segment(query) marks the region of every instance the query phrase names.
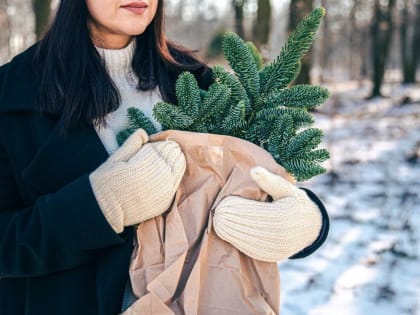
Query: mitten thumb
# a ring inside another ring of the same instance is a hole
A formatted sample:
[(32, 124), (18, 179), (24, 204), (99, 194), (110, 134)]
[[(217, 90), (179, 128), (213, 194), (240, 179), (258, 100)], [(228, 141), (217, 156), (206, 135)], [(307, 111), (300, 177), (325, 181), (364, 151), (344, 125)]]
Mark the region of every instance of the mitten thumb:
[(251, 178), (257, 183), (259, 187), (267, 193), (272, 196), (273, 200), (278, 200), (278, 199), (292, 195), (295, 188), (295, 186), (290, 183), (285, 179), (278, 175), (274, 174), (270, 172), (266, 169), (260, 166), (258, 166), (251, 169), (250, 172)]
[(119, 149), (112, 154), (108, 159), (109, 161), (114, 162), (124, 162), (129, 161), (131, 157), (135, 155), (140, 148), (148, 141), (148, 136), (145, 130), (140, 128), (130, 135), (130, 136)]

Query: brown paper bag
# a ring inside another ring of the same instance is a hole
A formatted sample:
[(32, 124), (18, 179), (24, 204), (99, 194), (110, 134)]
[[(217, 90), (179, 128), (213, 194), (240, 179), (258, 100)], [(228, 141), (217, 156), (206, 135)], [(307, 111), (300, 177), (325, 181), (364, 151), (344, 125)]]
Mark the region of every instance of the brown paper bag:
[(249, 172), (252, 167), (259, 165), (294, 182), (292, 178), (272, 157), (267, 151), (247, 141), (232, 137), (170, 130), (151, 136), (150, 142), (172, 139), (180, 145), (187, 159), (187, 168), (170, 210), (163, 215), (147, 221), (137, 227), (137, 242), (130, 268), (130, 278), (135, 295), (140, 298), (123, 314), (150, 315), (191, 315), (278, 314), (280, 298), (280, 280), (277, 264), (255, 260), (238, 251), (235, 247), (219, 238), (212, 228), (212, 219), (215, 207), (225, 196), (236, 195), (255, 200), (266, 200), (267, 196), (255, 183), (251, 178)]

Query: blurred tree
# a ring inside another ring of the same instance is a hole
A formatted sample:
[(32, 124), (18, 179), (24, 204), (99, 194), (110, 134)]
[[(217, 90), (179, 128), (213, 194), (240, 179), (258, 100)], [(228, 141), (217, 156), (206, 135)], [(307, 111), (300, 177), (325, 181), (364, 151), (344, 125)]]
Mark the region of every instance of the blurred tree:
[(7, 9), (7, 1), (5, 0), (0, 0), (0, 54), (0, 64), (2, 64), (7, 61), (9, 54), (9, 37), (10, 35), (9, 20), (6, 9)]
[(370, 98), (381, 96), (381, 92), (380, 92), (384, 77), (386, 61), (389, 54), (394, 24), (393, 23), (393, 16), (396, 4), (396, 0), (388, 0), (388, 2), (384, 9), (381, 6), (381, 0), (375, 0), (374, 5), (374, 14), (370, 30), (371, 32), (372, 44), (373, 70), (373, 86)]
[(369, 69), (371, 69), (372, 58), (371, 57), (371, 50), (369, 44), (371, 39), (369, 26), (371, 23), (371, 14), (370, 13), (372, 9), (370, 2), (360, 1), (360, 6), (358, 26), (359, 26), (360, 38), (359, 44), (356, 48), (360, 57), (360, 79), (363, 80), (369, 76)]
[(411, 61), (409, 57), (409, 52), (412, 52), (407, 49), (408, 43), (408, 34), (410, 22), (409, 19), (410, 19), (409, 0), (404, 0), (403, 9), (402, 7), (401, 16), (400, 34), (401, 40), (401, 50), (403, 77), (403, 82), (408, 84), (412, 76), (412, 68)]
[(402, 61), (403, 79), (403, 83), (407, 84), (416, 82), (416, 70), (418, 62), (420, 50), (419, 48), (420, 32), (420, 1), (416, 1), (414, 5), (414, 15), (410, 5), (411, 1), (405, 0), (404, 1), (401, 17), (401, 25), (400, 29), (401, 37), (401, 51)]
[(247, 0), (232, 0), (232, 5), (234, 9), (235, 15), (235, 31), (240, 37), (245, 38), (244, 25), (244, 5), (246, 1)]
[(361, 74), (363, 72), (358, 61), (363, 58), (362, 54), (363, 50), (357, 48), (361, 48), (361, 46), (366, 44), (361, 42), (362, 35), (361, 37), (361, 32), (357, 23), (356, 16), (359, 11), (361, 3), (361, 0), (354, 0), (350, 13), (349, 36), (349, 47), (350, 51), (349, 66), (350, 78), (356, 78), (360, 79)]
[(413, 83), (416, 82), (416, 74), (418, 66), (420, 62), (420, 0), (416, 0), (415, 5), (415, 22), (414, 26), (413, 47), (413, 52), (412, 56), (413, 60), (413, 67), (414, 71), (413, 78)]
[(270, 0), (258, 0), (257, 17), (255, 21), (254, 28), (253, 40), (256, 46), (259, 48), (263, 45), (265, 45), (268, 43), (271, 29), (271, 20), (272, 10)]
[(35, 31), (37, 39), (40, 39), (44, 32), (49, 22), (50, 14), (51, 0), (32, 0), (33, 8), (35, 16)]
[[(290, 4), (290, 8), (288, 30), (289, 34), (294, 30), (303, 17), (311, 12), (313, 8), (313, 0), (291, 0)], [(301, 71), (294, 83), (297, 84), (311, 84), (310, 76), (310, 72), (312, 64), (312, 49), (301, 59)]]
[(321, 70), (319, 74), (319, 79), (321, 83), (326, 82), (325, 73), (327, 72), (329, 56), (332, 52), (330, 48), (330, 40), (329, 31), (330, 33), (329, 24), (329, 18), (327, 4), (327, 0), (321, 0), (321, 6), (326, 8), (326, 13), (321, 29), (321, 45), (318, 46), (319, 60), (319, 65)]

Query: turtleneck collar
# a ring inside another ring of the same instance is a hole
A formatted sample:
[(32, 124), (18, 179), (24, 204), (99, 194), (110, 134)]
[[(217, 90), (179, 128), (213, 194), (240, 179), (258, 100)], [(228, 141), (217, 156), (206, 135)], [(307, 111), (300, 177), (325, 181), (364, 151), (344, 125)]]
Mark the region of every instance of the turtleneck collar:
[(104, 61), (108, 71), (110, 75), (113, 79), (119, 79), (127, 76), (127, 74), (132, 73), (132, 69), (131, 64), (135, 49), (135, 39), (133, 39), (127, 46), (121, 49), (110, 49), (100, 48), (95, 46), (99, 54)]

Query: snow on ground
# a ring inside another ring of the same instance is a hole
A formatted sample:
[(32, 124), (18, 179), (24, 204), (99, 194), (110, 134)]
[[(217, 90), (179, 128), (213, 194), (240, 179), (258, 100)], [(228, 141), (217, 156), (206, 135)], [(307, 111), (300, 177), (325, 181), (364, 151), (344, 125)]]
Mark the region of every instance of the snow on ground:
[(364, 100), (367, 91), (347, 84), (328, 87), (333, 94), (327, 103), (321, 106), (316, 116), (317, 126), (325, 132), (324, 145), (330, 152), (332, 158), (324, 164), (328, 172), (300, 185), (312, 189), (324, 203), (330, 215), (331, 221), (330, 233), (326, 243), (315, 253), (306, 259), (285, 261), (279, 264), (282, 286), (281, 315), (420, 315), (420, 86), (386, 86), (383, 92), (391, 97)]

